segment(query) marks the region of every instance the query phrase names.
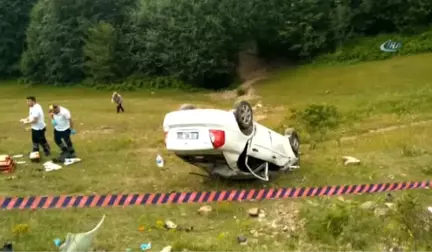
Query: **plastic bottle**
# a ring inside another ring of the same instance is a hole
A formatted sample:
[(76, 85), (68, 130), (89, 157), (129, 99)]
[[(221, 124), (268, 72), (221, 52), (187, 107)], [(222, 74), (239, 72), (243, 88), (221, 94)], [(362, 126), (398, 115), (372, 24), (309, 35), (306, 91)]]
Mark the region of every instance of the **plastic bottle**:
[(159, 153), (156, 158), (156, 163), (159, 168), (163, 168), (164, 166), (164, 161), (161, 155)]

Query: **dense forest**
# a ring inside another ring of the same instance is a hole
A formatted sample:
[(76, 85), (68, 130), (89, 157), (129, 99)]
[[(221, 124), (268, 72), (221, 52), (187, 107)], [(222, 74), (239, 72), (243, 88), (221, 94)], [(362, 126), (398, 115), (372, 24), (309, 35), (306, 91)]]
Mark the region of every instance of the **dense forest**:
[(245, 1), (223, 0), (35, 0), (0, 0), (0, 78), (20, 78), (26, 82), (59, 85), (86, 83), (90, 85), (104, 85), (112, 83), (132, 83), (143, 86), (141, 79), (162, 79), (158, 85), (163, 86), (188, 84), (202, 88), (217, 88), (226, 86), (236, 78), (239, 51), (254, 49), (259, 56), (268, 60), (283, 58), (299, 62), (309, 61), (319, 56), (334, 52), (343, 47), (350, 41), (385, 33), (413, 35), (425, 33), (432, 22), (432, 0), (251, 0)]

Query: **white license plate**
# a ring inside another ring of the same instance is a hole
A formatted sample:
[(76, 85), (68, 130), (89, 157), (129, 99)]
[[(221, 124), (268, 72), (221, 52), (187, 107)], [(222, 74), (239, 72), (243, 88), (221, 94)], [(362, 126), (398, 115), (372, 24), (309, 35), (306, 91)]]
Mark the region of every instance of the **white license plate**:
[(200, 137), (199, 136), (198, 132), (177, 132), (177, 138), (180, 140), (196, 140)]

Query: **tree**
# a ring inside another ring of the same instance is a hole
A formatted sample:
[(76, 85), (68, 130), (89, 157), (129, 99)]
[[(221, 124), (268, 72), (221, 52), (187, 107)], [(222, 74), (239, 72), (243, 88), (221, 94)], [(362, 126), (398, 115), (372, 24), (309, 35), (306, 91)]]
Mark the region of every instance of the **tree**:
[(19, 76), (19, 60), (23, 51), (25, 48), (25, 33), (29, 20), (31, 9), (36, 2), (36, 0), (0, 0), (0, 29), (1, 33), (0, 38), (0, 77), (4, 77)]
[(128, 19), (129, 12), (136, 4), (136, 0), (53, 0), (47, 1), (43, 0), (39, 0), (37, 8), (34, 9), (27, 34), (27, 41), (29, 46), (24, 55), (21, 67), (25, 76), (32, 81), (64, 84), (78, 82), (85, 78), (84, 65), (84, 53), (83, 55), (84, 40), (89, 28), (100, 21), (104, 21), (110, 24), (114, 27), (123, 27), (124, 22)]
[(115, 28), (111, 25), (102, 21), (90, 28), (86, 37), (84, 48), (85, 64), (85, 71), (87, 76), (98, 82), (109, 82), (115, 79), (117, 70), (115, 67), (116, 63), (115, 60), (116, 48), (118, 40)]

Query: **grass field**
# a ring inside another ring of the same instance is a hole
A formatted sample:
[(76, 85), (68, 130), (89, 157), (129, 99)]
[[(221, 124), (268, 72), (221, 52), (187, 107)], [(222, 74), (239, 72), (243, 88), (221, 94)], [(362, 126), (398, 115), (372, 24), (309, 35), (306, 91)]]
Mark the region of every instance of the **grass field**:
[[(432, 145), (430, 141), (432, 118), (432, 72), (430, 68), (432, 53), (354, 65), (331, 67), (308, 66), (276, 72), (269, 79), (255, 85), (258, 96), (252, 103), (260, 101), (264, 107), (257, 110), (263, 124), (279, 130), (285, 126), (294, 125), (300, 128), (305, 145), (302, 150), (302, 169), (284, 174), (268, 184), (213, 181), (189, 174), (190, 171), (200, 172), (195, 168), (182, 162), (164, 150), (162, 124), (164, 114), (185, 102), (228, 109), (234, 100), (224, 98), (222, 94), (186, 93), (164, 91), (124, 93), (126, 114), (116, 114), (114, 105), (110, 103), (110, 93), (88, 89), (35, 87), (26, 87), (10, 82), (0, 84), (1, 114), (0, 131), (0, 153), (17, 154), (30, 152), (30, 132), (20, 125), (19, 119), (28, 115), (25, 96), (34, 95), (45, 109), (51, 103), (57, 103), (70, 109), (76, 125), (77, 134), (73, 138), (81, 163), (49, 173), (38, 171), (39, 165), (19, 166), (15, 173), (17, 179), (8, 180), (6, 175), (0, 176), (0, 195), (34, 195), (132, 193), (251, 188), (326, 185), (354, 183), (373, 183), (429, 179), (432, 174)], [(385, 194), (339, 198), (212, 204), (213, 210), (207, 217), (197, 214), (198, 205), (186, 205), (93, 209), (26, 211), (3, 211), (0, 216), (0, 241), (13, 240), (18, 251), (56, 251), (53, 239), (65, 237), (67, 232), (80, 232), (90, 230), (104, 214), (108, 215), (93, 246), (99, 250), (113, 251), (138, 250), (141, 243), (152, 242), (154, 252), (170, 244), (177, 250), (202, 251), (347, 250), (382, 250), (396, 247), (422, 251), (432, 249), (431, 215), (425, 208), (432, 204), (432, 198), (426, 189), (408, 193), (394, 193), (395, 210), (386, 211), (383, 202)], [(302, 123), (290, 117), (291, 109), (304, 110), (309, 104), (325, 104), (335, 106), (341, 118), (337, 126), (325, 133), (308, 132)], [(155, 227), (157, 222), (169, 219), (180, 225), (194, 225), (193, 232), (169, 231)], [(266, 217), (259, 220), (248, 217), (247, 210), (252, 207), (261, 207), (266, 213)], [(342, 155), (351, 155), (360, 159), (363, 163), (358, 166), (344, 166), (341, 159)], [(155, 163), (156, 153), (161, 153), (166, 163), (165, 169), (159, 169)], [(13, 233), (17, 224), (27, 224), (30, 230), (25, 233)], [(235, 237), (241, 234), (248, 236), (248, 245), (239, 245)], [(357, 206), (366, 201), (377, 202), (375, 210)], [(49, 124), (47, 134), (53, 150), (59, 152), (52, 139), (52, 128)], [(416, 125), (388, 128), (392, 126), (406, 125), (413, 122), (423, 122)], [(370, 131), (384, 128), (383, 132), (366, 133)], [(141, 225), (145, 230), (139, 231)]]

